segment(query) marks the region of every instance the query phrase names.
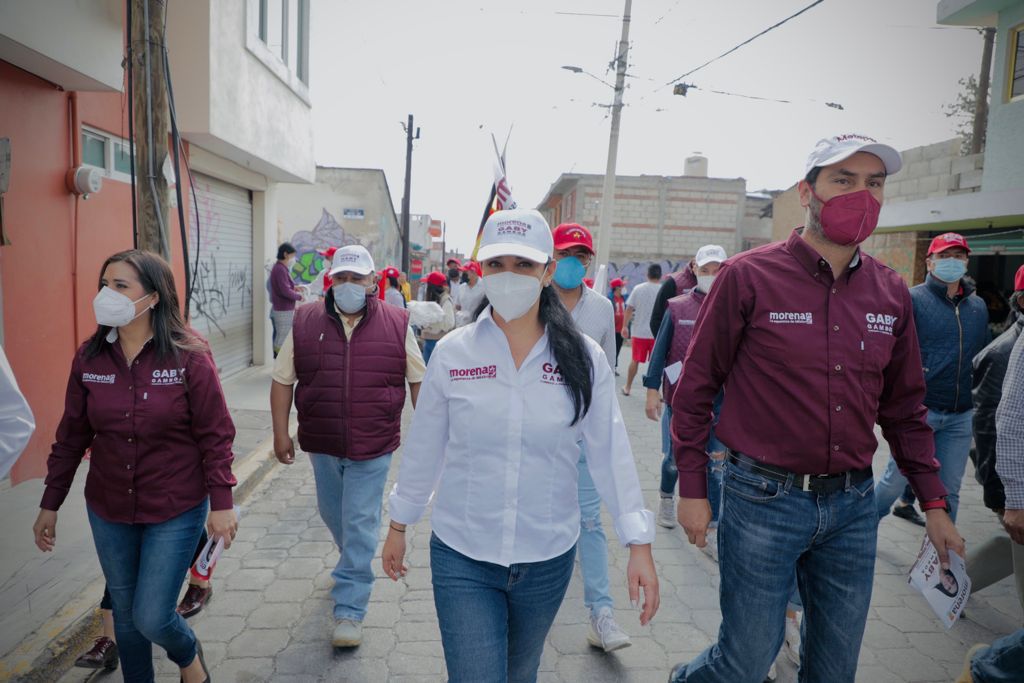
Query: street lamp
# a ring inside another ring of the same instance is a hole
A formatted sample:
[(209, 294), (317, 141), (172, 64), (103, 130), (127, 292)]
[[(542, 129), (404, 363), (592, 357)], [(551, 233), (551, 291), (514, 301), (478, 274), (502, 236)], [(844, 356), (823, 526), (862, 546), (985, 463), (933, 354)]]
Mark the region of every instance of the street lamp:
[(577, 66), (567, 65), (562, 68), (577, 74), (582, 73), (614, 89), (614, 99), (611, 108), (611, 124), (606, 168), (599, 211), (599, 227), (597, 238), (595, 265), (595, 289), (602, 292), (605, 288), (607, 276), (607, 267), (602, 271), (601, 266), (607, 266), (610, 254), (612, 221), (614, 217), (615, 178), (619, 132), (628, 52), (628, 40), (632, 0), (625, 0), (621, 35), (614, 63), (616, 70), (615, 86)]

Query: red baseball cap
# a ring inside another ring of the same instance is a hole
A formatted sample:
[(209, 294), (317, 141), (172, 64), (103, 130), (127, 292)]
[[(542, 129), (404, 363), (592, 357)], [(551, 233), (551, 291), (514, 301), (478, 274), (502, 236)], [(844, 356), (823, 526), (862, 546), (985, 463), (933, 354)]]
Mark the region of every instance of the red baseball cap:
[(466, 263), (467, 264), (460, 269), (467, 272), (474, 272), (477, 276), (482, 277), (482, 270), (480, 264), (474, 261), (470, 261)]
[(398, 278), (400, 275), (400, 271), (396, 267), (392, 266), (388, 266), (380, 273), (384, 277), (391, 277)]
[(332, 246), (322, 250), (317, 250), (320, 255), (328, 259), (332, 259), (334, 255), (338, 248), (337, 246)]
[(1016, 272), (1014, 280), (1014, 291), (1024, 291), (1024, 265), (1022, 265)]
[(576, 246), (580, 246), (588, 250), (592, 254), (596, 253), (593, 246), (593, 238), (589, 230), (578, 224), (572, 223), (560, 224), (553, 232), (554, 250), (560, 250), (567, 249)]
[(425, 281), (429, 284), (438, 286), (442, 286), (446, 285), (448, 281), (446, 277), (443, 273), (437, 271), (433, 271), (426, 276)]
[(591, 278), (584, 278), (583, 281), (585, 285), (589, 288), (593, 289), (594, 284), (594, 280)]
[(624, 287), (624, 281), (620, 278), (615, 278), (610, 281), (609, 286), (613, 289), (617, 287)]
[(951, 248), (960, 248), (964, 249), (969, 253), (970, 249), (965, 238), (961, 234), (950, 232), (938, 236), (933, 239), (928, 250), (927, 255), (941, 252)]
[(462, 266), (461, 262), (458, 258), (452, 257), (448, 259), (447, 259), (445, 263), (447, 265), (452, 263), (454, 262), (460, 269)]

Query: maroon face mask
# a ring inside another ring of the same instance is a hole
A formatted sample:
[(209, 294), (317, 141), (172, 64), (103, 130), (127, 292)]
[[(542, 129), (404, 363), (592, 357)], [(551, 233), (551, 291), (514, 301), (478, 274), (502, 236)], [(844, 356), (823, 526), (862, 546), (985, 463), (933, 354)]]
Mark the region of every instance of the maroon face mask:
[(811, 187), (811, 193), (823, 205), (820, 212), (820, 222), (825, 235), (831, 241), (840, 245), (858, 244), (868, 238), (877, 226), (881, 204), (868, 190), (838, 195), (827, 201), (822, 200)]

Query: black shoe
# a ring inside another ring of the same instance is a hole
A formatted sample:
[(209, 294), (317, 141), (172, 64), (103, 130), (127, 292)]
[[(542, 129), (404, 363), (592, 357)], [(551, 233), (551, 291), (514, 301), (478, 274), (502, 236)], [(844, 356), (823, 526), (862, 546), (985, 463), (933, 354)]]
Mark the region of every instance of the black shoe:
[(91, 649), (76, 659), (74, 666), (83, 668), (98, 669), (103, 668), (109, 671), (117, 670), (119, 662), (117, 645), (112, 639), (103, 636), (96, 638)]
[(893, 508), (892, 513), (895, 516), (922, 527), (926, 527), (926, 522), (911, 503), (906, 505), (897, 505)]

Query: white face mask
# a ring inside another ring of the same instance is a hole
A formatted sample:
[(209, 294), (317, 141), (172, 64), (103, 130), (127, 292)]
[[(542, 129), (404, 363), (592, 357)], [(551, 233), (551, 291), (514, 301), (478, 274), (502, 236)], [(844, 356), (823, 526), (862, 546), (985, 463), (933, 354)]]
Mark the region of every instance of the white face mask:
[(539, 298), (541, 291), (541, 281), (534, 277), (511, 272), (503, 272), (497, 274), (484, 276), (481, 280), (484, 286), (484, 293), (493, 308), (504, 321), (510, 321), (520, 318), (528, 311)]
[[(115, 328), (125, 326), (144, 313), (146, 309), (136, 315), (135, 304), (153, 295), (153, 293), (147, 294), (137, 300), (133, 301), (127, 296), (108, 287), (104, 286), (95, 297), (93, 303), (94, 313), (98, 324)], [(154, 303), (147, 308), (153, 308)]]
[(709, 293), (717, 276), (715, 275), (697, 275), (697, 288), (705, 293)]
[(352, 315), (366, 307), (366, 302), (367, 290), (364, 286), (350, 282), (333, 284), (332, 288), (336, 304), (344, 313)]

